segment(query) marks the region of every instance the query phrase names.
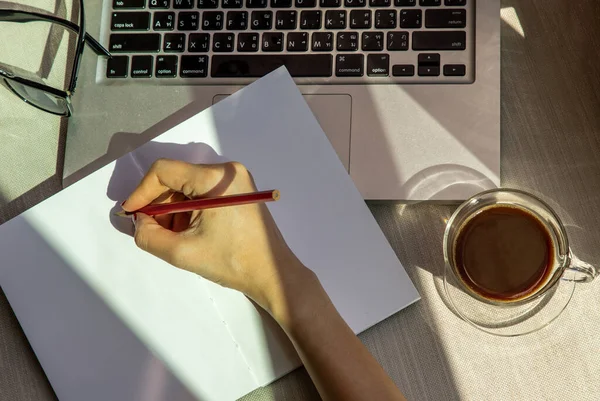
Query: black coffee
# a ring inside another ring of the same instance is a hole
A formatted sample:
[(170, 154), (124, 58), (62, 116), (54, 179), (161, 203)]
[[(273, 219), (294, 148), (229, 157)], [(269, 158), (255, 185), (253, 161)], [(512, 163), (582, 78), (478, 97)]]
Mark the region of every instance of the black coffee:
[(455, 265), (457, 272), (464, 283), (477, 293), (486, 298), (502, 301), (514, 301), (525, 297), (539, 289), (545, 282), (552, 269), (554, 250), (551, 236), (540, 220), (528, 212), (520, 208), (503, 205), (498, 205), (483, 210), (463, 224), (458, 233), (454, 245)]

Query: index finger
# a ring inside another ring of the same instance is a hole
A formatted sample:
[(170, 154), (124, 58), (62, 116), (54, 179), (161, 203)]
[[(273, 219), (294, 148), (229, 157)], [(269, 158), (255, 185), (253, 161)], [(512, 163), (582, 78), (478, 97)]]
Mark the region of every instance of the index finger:
[(166, 159), (158, 159), (152, 165), (137, 187), (131, 194), (122, 206), (123, 210), (131, 212), (138, 210), (149, 204), (165, 192), (169, 190), (183, 193), (187, 196), (190, 195), (184, 192), (193, 190), (193, 180), (195, 169), (195, 165), (181, 161)]

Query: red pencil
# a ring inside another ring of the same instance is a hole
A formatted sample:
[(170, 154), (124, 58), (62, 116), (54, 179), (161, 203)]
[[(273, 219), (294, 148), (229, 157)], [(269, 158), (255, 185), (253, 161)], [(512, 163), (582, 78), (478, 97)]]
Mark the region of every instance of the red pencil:
[(259, 192), (224, 196), (220, 197), (195, 199), (171, 203), (159, 204), (154, 204), (148, 205), (134, 212), (130, 212), (122, 211), (115, 214), (122, 217), (127, 217), (139, 212), (152, 216), (174, 213), (179, 213), (221, 207), (240, 205), (255, 203), (275, 201), (279, 199), (280, 195), (278, 190), (260, 191)]

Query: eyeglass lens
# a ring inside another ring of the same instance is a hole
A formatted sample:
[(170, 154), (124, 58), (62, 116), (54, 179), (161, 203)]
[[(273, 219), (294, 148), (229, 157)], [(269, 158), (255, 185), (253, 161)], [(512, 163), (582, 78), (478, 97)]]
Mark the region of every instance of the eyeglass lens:
[(46, 92), (21, 83), (9, 80), (5, 80), (6, 82), (13, 91), (24, 100), (41, 109), (57, 115), (64, 115), (68, 114), (68, 107), (65, 99)]

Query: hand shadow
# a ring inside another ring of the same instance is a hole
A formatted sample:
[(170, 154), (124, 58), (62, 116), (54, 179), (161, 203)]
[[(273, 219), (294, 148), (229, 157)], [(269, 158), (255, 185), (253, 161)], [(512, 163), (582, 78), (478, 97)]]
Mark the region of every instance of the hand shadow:
[[(123, 156), (117, 160), (107, 188), (107, 197), (116, 203), (109, 212), (109, 218), (114, 228), (127, 235), (133, 236), (134, 231), (131, 219), (116, 216), (115, 213), (121, 211), (121, 203), (132, 193), (151, 166), (157, 159), (165, 158), (185, 161), (191, 163), (217, 164), (228, 161), (225, 157), (221, 156), (210, 146), (204, 143), (193, 143), (184, 144), (149, 142)], [(233, 174), (226, 174), (218, 186), (223, 193), (234, 179)], [(124, 135), (135, 135), (133, 134), (120, 134)]]

